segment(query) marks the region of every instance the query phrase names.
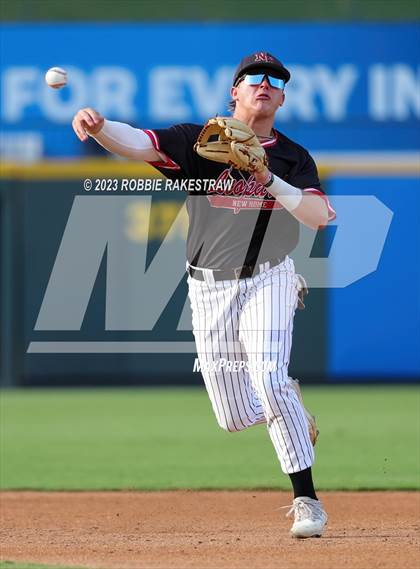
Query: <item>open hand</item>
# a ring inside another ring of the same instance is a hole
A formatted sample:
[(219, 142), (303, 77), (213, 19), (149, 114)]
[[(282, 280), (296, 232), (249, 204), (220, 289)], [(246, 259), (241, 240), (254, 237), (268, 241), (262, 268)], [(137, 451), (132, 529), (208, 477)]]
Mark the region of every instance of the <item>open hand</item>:
[(96, 134), (100, 131), (103, 126), (105, 119), (98, 112), (91, 108), (85, 108), (78, 111), (74, 117), (72, 122), (72, 126), (75, 132), (79, 139), (83, 142), (88, 139), (88, 134)]

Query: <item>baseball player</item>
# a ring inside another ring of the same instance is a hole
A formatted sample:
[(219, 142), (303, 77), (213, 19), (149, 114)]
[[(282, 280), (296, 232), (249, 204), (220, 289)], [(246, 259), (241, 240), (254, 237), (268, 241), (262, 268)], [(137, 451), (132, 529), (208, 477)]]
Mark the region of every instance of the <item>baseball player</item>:
[(158, 130), (137, 129), (125, 124), (107, 120), (91, 108), (82, 109), (74, 116), (73, 127), (81, 142), (91, 136), (106, 149), (121, 156), (149, 162), (171, 180), (188, 179), (202, 182), (187, 197), (189, 224), (187, 243), (187, 265), (189, 294), (193, 318), (193, 331), (203, 378), (219, 425), (230, 433), (261, 423), (265, 423), (283, 471), (289, 475), (294, 493), (292, 535), (301, 538), (322, 536), (328, 517), (316, 495), (312, 475), (316, 426), (304, 408), (297, 383), (288, 376), (294, 316), (299, 300), (300, 279), (288, 254), (297, 246), (300, 222), (315, 230), (326, 225), (335, 214), (321, 188), (315, 163), (307, 150), (273, 128), (275, 113), (285, 102), (285, 87), (291, 74), (278, 59), (266, 52), (258, 52), (244, 58), (236, 69), (232, 83), (230, 108), (233, 117), (215, 117), (205, 125), (181, 124)]

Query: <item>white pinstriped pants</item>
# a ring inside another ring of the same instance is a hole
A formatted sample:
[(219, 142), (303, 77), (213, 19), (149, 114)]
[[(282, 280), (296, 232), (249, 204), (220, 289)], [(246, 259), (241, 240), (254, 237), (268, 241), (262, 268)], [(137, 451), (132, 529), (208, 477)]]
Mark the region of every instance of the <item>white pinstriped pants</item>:
[[(193, 331), (204, 380), (218, 423), (224, 429), (231, 432), (238, 431), (259, 423), (266, 423), (271, 440), (275, 448), (283, 473), (294, 473), (310, 467), (314, 460), (314, 451), (309, 437), (306, 418), (298, 398), (288, 381), (288, 368), (292, 339), (293, 319), (297, 304), (297, 280), (292, 259), (287, 257), (280, 265), (247, 279), (206, 282), (188, 277), (189, 293), (193, 318)], [(244, 360), (250, 365), (249, 372), (244, 369), (235, 371), (224, 368), (212, 369), (212, 364), (223, 358), (230, 361)], [(276, 361), (276, 371), (264, 371), (262, 363), (269, 361)]]

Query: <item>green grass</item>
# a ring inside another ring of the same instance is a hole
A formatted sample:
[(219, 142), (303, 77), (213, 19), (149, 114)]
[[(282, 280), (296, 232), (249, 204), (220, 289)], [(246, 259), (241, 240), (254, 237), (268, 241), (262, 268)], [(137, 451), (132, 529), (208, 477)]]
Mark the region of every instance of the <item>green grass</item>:
[[(1, 394), (0, 487), (4, 489), (41, 489), (50, 490), (111, 489), (238, 488), (289, 488), (288, 476), (282, 475), (264, 426), (258, 426), (241, 433), (227, 434), (217, 426), (204, 389), (140, 389), (108, 390), (3, 390)], [(419, 487), (419, 412), (420, 404), (417, 387), (374, 387), (308, 387), (303, 389), (307, 406), (317, 415), (321, 433), (314, 472), (319, 489), (415, 489)]]
[(325, 20), (352, 21), (417, 20), (420, 16), (418, 2), (414, 0), (383, 1), (379, 0), (319, 0), (315, 2), (308, 0), (281, 1), (276, 0), (216, 0), (209, 2), (198, 2), (194, 0), (164, 0), (160, 4), (162, 9), (157, 12), (154, 0), (121, 0), (117, 3), (110, 0), (75, 0), (71, 2), (52, 0), (1, 0), (2, 16), (5, 21), (52, 21), (56, 20), (69, 21), (151, 21), (213, 20), (220, 21), (270, 21), (311, 20), (320, 21)]
[(57, 566), (43, 565), (24, 562), (0, 561), (0, 569), (77, 569), (79, 568), (71, 567)]

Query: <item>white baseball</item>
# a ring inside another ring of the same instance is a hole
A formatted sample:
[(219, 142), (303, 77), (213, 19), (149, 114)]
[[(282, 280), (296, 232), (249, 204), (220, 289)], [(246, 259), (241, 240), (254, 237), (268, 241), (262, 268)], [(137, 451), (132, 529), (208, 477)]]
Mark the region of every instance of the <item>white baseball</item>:
[(59, 89), (66, 85), (67, 81), (67, 72), (63, 69), (59, 67), (52, 67), (46, 72), (45, 76), (45, 80), (47, 84), (51, 87), (55, 89)]

